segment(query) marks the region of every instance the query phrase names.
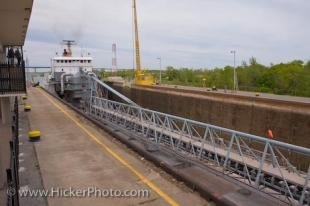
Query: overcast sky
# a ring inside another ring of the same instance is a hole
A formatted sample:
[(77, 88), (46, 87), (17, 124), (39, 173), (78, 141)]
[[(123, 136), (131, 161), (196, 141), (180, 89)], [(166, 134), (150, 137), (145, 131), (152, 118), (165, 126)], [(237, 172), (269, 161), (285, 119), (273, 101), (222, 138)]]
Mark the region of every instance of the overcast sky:
[[(137, 0), (143, 66), (149, 68), (158, 68), (157, 57), (161, 57), (163, 66), (171, 65), (177, 67), (206, 68), (220, 67), (233, 64), (233, 57), (230, 51), (235, 49), (237, 53), (237, 65), (243, 60), (247, 60), (252, 56), (256, 57), (259, 62), (265, 64), (287, 62), (295, 59), (310, 60), (310, 0), (304, 0), (158, 0), (154, 1), (148, 0)], [(82, 50), (91, 53), (96, 67), (111, 67), (111, 49), (113, 41), (117, 44), (118, 54), (118, 64), (120, 68), (132, 68), (132, 19), (131, 0), (34, 0), (34, 4), (25, 44), (26, 55), (28, 56), (30, 65), (36, 65), (49, 66), (51, 57), (53, 57), (56, 51), (60, 52), (62, 48), (59, 43), (64, 39), (71, 39), (76, 40), (81, 48), (75, 48), (75, 53), (79, 55)]]

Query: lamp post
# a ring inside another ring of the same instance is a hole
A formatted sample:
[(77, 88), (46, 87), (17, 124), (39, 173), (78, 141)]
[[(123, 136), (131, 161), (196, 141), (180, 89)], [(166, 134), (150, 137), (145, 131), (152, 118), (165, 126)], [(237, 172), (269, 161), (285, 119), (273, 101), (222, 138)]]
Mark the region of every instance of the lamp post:
[(162, 76), (162, 70), (161, 72), (162, 68), (162, 61), (161, 57), (158, 57), (157, 60), (159, 60), (160, 76), (159, 79), (159, 84), (161, 84)]
[(237, 51), (233, 50), (230, 52), (233, 54), (234, 58), (234, 70), (233, 85), (233, 89), (235, 93), (237, 90), (237, 84), (236, 79), (237, 81), (236, 74), (236, 52)]

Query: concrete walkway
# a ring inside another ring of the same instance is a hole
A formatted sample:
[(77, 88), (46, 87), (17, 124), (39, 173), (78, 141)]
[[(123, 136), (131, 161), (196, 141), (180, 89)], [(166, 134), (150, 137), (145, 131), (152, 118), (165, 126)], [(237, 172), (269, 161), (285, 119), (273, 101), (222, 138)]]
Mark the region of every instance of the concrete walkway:
[[(35, 147), (36, 142), (29, 141), (28, 135), (28, 131), (30, 130), (29, 126), (28, 113), (23, 111), (23, 106), (20, 106), (19, 119), (19, 180), (20, 190), (26, 190), (32, 188), (39, 189), (43, 190), (44, 189), (43, 185), (42, 178), (36, 154)], [(43, 206), (47, 205), (47, 200), (44, 196), (33, 198), (29, 196), (20, 196), (19, 200), (20, 206)]]
[(28, 97), (28, 101), (32, 107), (32, 111), (27, 113), (29, 120), (31, 129), (39, 129), (42, 134), (41, 141), (35, 144), (35, 147), (45, 189), (58, 188), (74, 188), (81, 189), (97, 187), (97, 188), (120, 190), (137, 190), (145, 189), (150, 191), (150, 196), (141, 198), (137, 197), (96, 197), (70, 198), (48, 197), (48, 203), (50, 206), (71, 205), (208, 205), (208, 203), (196, 193), (194, 193), (182, 184), (177, 182), (170, 176), (160, 170), (136, 154), (99, 128), (81, 117), (67, 107), (63, 105), (40, 89), (31, 88)]

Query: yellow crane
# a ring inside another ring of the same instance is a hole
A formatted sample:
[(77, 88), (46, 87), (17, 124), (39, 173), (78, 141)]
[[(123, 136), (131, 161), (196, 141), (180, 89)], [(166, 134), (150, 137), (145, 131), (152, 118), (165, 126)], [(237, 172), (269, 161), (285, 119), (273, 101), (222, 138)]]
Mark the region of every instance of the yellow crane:
[(140, 48), (139, 36), (138, 27), (137, 13), (136, 4), (136, 0), (133, 0), (133, 22), (134, 42), (135, 62), (135, 75), (134, 84), (139, 85), (150, 85), (154, 84), (154, 78), (151, 74), (145, 73), (141, 65)]

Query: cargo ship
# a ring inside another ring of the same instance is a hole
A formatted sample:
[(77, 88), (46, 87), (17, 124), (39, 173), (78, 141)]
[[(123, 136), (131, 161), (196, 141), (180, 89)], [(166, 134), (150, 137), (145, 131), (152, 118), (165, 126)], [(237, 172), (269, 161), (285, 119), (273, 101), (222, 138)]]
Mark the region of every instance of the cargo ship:
[(84, 79), (82, 74), (88, 74), (93, 73), (93, 67), (92, 63), (94, 59), (88, 55), (86, 57), (82, 54), (78, 56), (74, 55), (72, 51), (72, 46), (76, 44), (75, 41), (69, 40), (63, 40), (62, 44), (66, 47), (63, 50), (61, 56), (56, 52), (56, 56), (51, 59), (51, 72), (48, 78), (48, 86), (50, 91), (52, 90), (56, 93), (62, 98), (69, 102), (74, 103), (78, 103), (83, 96), (84, 92), (87, 88), (86, 87), (86, 83)]

